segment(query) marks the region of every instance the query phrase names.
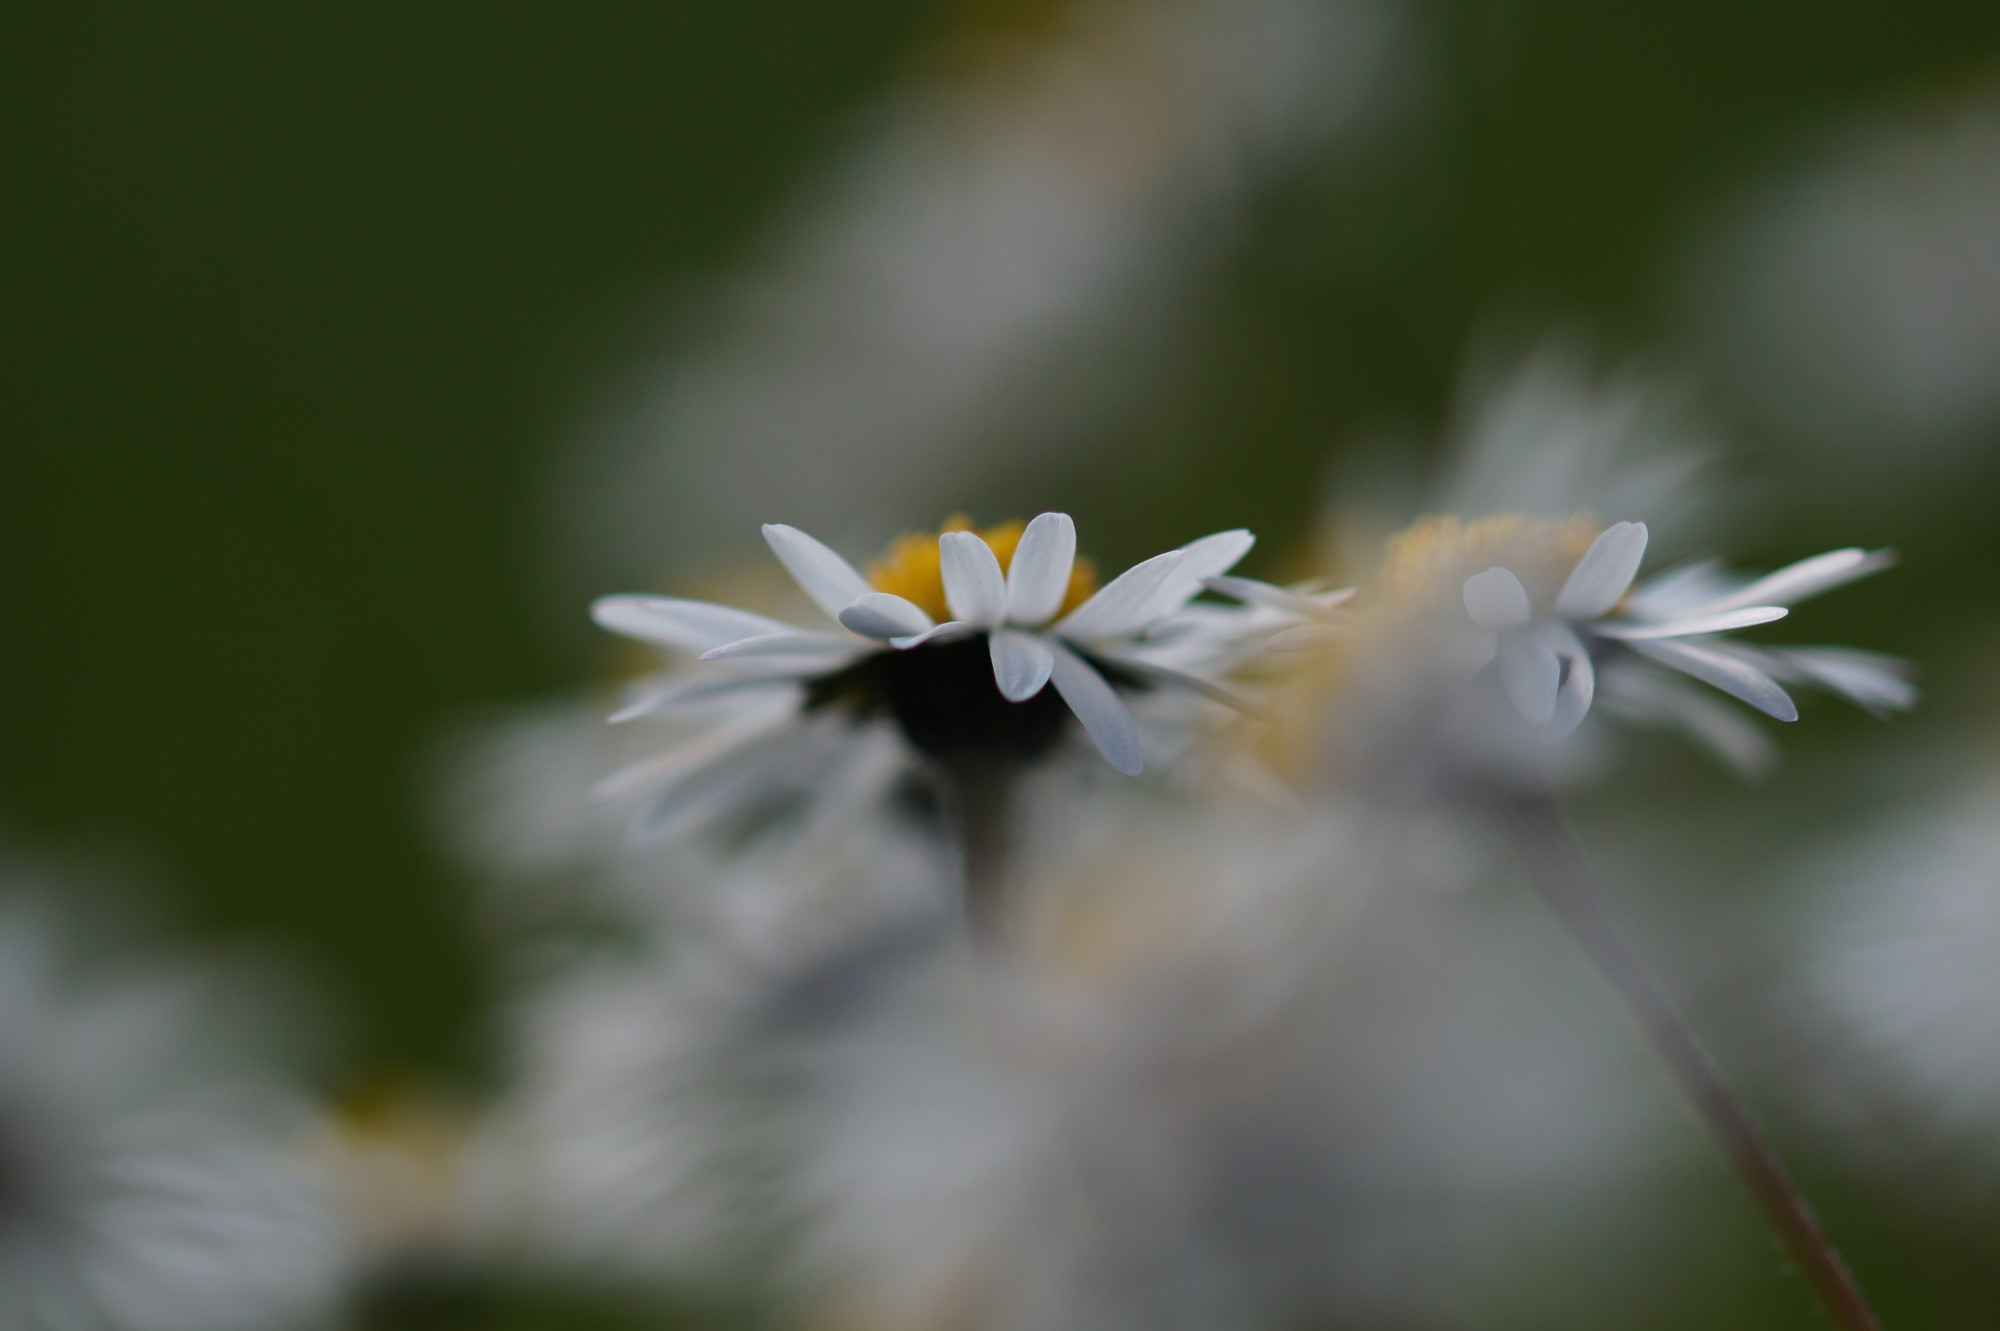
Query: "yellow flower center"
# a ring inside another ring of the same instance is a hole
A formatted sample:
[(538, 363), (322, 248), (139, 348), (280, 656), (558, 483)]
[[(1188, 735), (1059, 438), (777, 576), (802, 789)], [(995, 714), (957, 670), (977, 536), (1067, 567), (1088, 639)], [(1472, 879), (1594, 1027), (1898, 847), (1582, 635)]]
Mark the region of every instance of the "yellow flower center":
[[(935, 620), (944, 621), (951, 617), (944, 591), (938, 537), (943, 532), (975, 530), (970, 520), (962, 514), (948, 518), (937, 533), (909, 533), (895, 539), (881, 558), (870, 565), (866, 576), (877, 590), (901, 596), (921, 608)], [(976, 530), (996, 555), (1003, 572), (1008, 570), (1026, 524), (1018, 520)], [(1098, 590), (1095, 568), (1089, 560), (1079, 557), (1075, 562), (1059, 614), (1066, 614)]]
[(1354, 609), (1354, 631), (1334, 638), (1325, 649), (1280, 656), (1268, 710), (1290, 719), (1285, 725), (1253, 727), (1245, 732), (1252, 751), (1279, 774), (1298, 781), (1323, 757), (1323, 733), (1339, 707), (1355, 701), (1355, 687), (1405, 670), (1427, 658), (1429, 633), (1466, 625), (1463, 590), (1466, 579), (1496, 565), (1508, 568), (1521, 580), (1534, 606), (1548, 608), (1603, 525), (1587, 513), (1554, 519), (1505, 512), (1468, 521), (1449, 514), (1422, 518), (1388, 539), (1379, 572), (1363, 584)]
[(1545, 604), (1554, 597), (1600, 531), (1601, 524), (1587, 513), (1554, 520), (1507, 513), (1466, 521), (1451, 515), (1424, 517), (1389, 539), (1375, 590), (1383, 607), (1407, 612), (1439, 606), (1460, 607), (1464, 580), (1493, 566), (1506, 566), (1520, 579), (1534, 603)]

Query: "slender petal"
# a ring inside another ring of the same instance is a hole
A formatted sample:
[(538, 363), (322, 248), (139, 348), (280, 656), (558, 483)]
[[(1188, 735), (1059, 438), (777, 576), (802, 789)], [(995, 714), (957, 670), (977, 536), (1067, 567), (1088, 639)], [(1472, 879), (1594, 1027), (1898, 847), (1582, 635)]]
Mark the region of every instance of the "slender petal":
[(1748, 607), (1658, 623), (1632, 622), (1607, 622), (1590, 625), (1590, 631), (1600, 636), (1626, 641), (1706, 635), (1773, 622), (1790, 614), (1786, 607), (1765, 605)]
[(1498, 657), (1501, 680), (1506, 695), (1523, 717), (1534, 725), (1544, 725), (1551, 721), (1555, 713), (1561, 677), (1561, 662), (1548, 643), (1532, 632), (1515, 631), (1502, 634), (1499, 644)]
[(1055, 631), (1072, 640), (1086, 642), (1125, 635), (1143, 626), (1153, 618), (1151, 608), (1154, 598), (1185, 557), (1182, 550), (1173, 550), (1151, 558), (1125, 571), (1058, 623)]
[(1518, 577), (1506, 567), (1496, 566), (1467, 578), (1462, 593), (1467, 612), (1475, 623), (1483, 627), (1495, 629), (1515, 628), (1526, 624), (1530, 617), (1529, 597)]
[(1128, 776), (1137, 776), (1143, 769), (1143, 752), (1134, 720), (1121, 698), (1100, 673), (1061, 641), (1052, 641), (1053, 655), (1052, 681), (1062, 698), (1081, 723), (1094, 744), (1115, 769)]
[(1557, 614), (1570, 619), (1595, 619), (1609, 612), (1626, 593), (1638, 571), (1646, 548), (1649, 530), (1643, 523), (1619, 522), (1602, 532), (1572, 571), (1554, 604)]
[(1834, 691), (1879, 716), (1913, 707), (1917, 700), (1917, 688), (1908, 678), (1909, 664), (1895, 658), (1858, 650), (1828, 647), (1779, 649), (1774, 653), (1782, 665), (1801, 678)]
[(1563, 667), (1562, 679), (1550, 725), (1548, 738), (1553, 741), (1563, 738), (1572, 733), (1588, 713), (1595, 695), (1595, 670), (1588, 651), (1575, 632), (1565, 622), (1553, 621), (1539, 626), (1536, 631), (1543, 641), (1557, 656)]
[(950, 620), (913, 635), (889, 639), (890, 645), (898, 650), (908, 650), (935, 641), (965, 636), (977, 631), (977, 626), (957, 620)]
[(1317, 651), (1343, 639), (1343, 633), (1333, 626), (1316, 623), (1307, 623), (1282, 629), (1273, 634), (1265, 644), (1265, 650), (1276, 653)]
[(1657, 725), (1676, 725), (1707, 747), (1742, 776), (1753, 779), (1767, 775), (1777, 764), (1778, 750), (1766, 733), (1748, 720), (1740, 710), (1720, 704), (1711, 693), (1688, 686), (1682, 676), (1644, 663), (1624, 663), (1605, 672), (1602, 704), (1629, 719)]
[(839, 622), (851, 631), (866, 637), (885, 641), (923, 633), (934, 626), (931, 617), (917, 605), (900, 596), (882, 592), (869, 592), (841, 610), (838, 616)]
[(1054, 617), (1060, 609), (1072, 574), (1076, 548), (1076, 532), (1072, 519), (1065, 513), (1049, 512), (1033, 518), (1023, 533), (1008, 569), (1009, 618), (1016, 623), (1029, 626), (1039, 625)]
[(590, 608), (594, 622), (615, 633), (697, 653), (748, 637), (794, 631), (791, 625), (738, 609), (704, 602), (643, 595), (616, 595), (599, 598)]
[(979, 534), (969, 531), (944, 532), (939, 539), (941, 569), (946, 600), (954, 618), (982, 628), (994, 628), (1005, 622), (1007, 615), (1007, 585), (996, 555)]
[(808, 633), (795, 630), (755, 636), (710, 649), (699, 657), (703, 661), (760, 656), (848, 656), (857, 654), (864, 646), (850, 637), (842, 635)]
[(833, 550), (801, 530), (782, 524), (765, 524), (763, 533), (771, 549), (802, 589), (829, 616), (837, 619), (841, 610), (872, 590), (865, 578)]
[(1631, 645), (1634, 650), (1740, 699), (1779, 720), (1790, 722), (1798, 718), (1797, 706), (1783, 688), (1764, 671), (1749, 663), (1710, 646), (1702, 646), (1676, 639), (1638, 641)]
[(1352, 598), (1359, 589), (1350, 587), (1331, 591), (1311, 591), (1296, 587), (1285, 587), (1249, 578), (1223, 575), (1203, 579), (1203, 586), (1244, 603), (1283, 611), (1305, 618), (1314, 618), (1324, 615)]
[(799, 677), (794, 673), (767, 672), (752, 674), (732, 674), (725, 677), (685, 681), (676, 676), (670, 677), (672, 682), (657, 682), (633, 692), (606, 720), (611, 724), (621, 724), (684, 704), (762, 689), (795, 688)]
[(1267, 719), (1269, 714), (1239, 694), (1200, 675), (1121, 654), (1104, 658), (1116, 665), (1158, 683), (1194, 692), (1248, 716)]
[(1710, 604), (1729, 591), (1731, 585), (1722, 574), (1720, 561), (1712, 558), (1684, 564), (1654, 575), (1632, 589), (1625, 603), (1627, 613), (1634, 617), (1658, 620), (1682, 617), (1708, 608)]
[(793, 723), (798, 712), (787, 700), (767, 700), (763, 706), (755, 706), (736, 718), (658, 756), (623, 768), (601, 780), (592, 788), (591, 797), (599, 801), (615, 801), (702, 768)]
[(1825, 553), (1779, 569), (1704, 607), (1704, 611), (1714, 613), (1749, 605), (1768, 603), (1792, 604), (1889, 567), (1895, 560), (1893, 552), (1885, 550), (1870, 552), (1857, 548), (1846, 548)]
[(1254, 545), (1256, 537), (1246, 529), (1233, 529), (1202, 537), (1180, 548), (1183, 558), (1156, 594), (1150, 608), (1153, 617), (1170, 614), (1178, 610), (1199, 593), (1206, 579), (1223, 575), (1243, 558)]
[(1042, 637), (1010, 629), (993, 631), (989, 639), (990, 655), (999, 692), (1010, 702), (1022, 702), (1038, 694), (1048, 682), (1053, 669), (1054, 652)]
[(826, 732), (812, 728), (788, 726), (754, 738), (653, 786), (627, 826), (630, 839), (642, 843), (691, 826), (733, 803), (745, 792), (764, 789), (787, 779), (808, 785), (811, 771), (826, 764), (830, 748)]

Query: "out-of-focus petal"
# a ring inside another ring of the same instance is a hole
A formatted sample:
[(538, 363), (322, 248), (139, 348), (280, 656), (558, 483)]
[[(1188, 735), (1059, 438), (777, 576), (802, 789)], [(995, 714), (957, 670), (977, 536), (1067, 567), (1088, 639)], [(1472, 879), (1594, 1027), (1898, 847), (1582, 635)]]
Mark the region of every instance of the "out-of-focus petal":
[(1858, 650), (1830, 647), (1785, 648), (1774, 652), (1781, 662), (1802, 677), (1838, 693), (1878, 716), (1911, 708), (1917, 702), (1918, 690), (1909, 678), (1909, 663), (1890, 657)]
[(610, 595), (593, 602), (590, 615), (599, 626), (622, 635), (697, 653), (745, 638), (794, 631), (791, 625), (735, 608), (698, 601), (645, 595)]
[(1797, 706), (1786, 691), (1764, 671), (1741, 659), (1709, 646), (1701, 646), (1678, 639), (1641, 640), (1630, 645), (1634, 650), (1738, 698), (1777, 719), (1788, 722), (1798, 720)]
[(1589, 712), (1595, 696), (1596, 672), (1588, 651), (1575, 632), (1567, 624), (1557, 621), (1540, 626), (1536, 632), (1558, 657), (1564, 668), (1562, 680), (1548, 734), (1550, 741), (1558, 740), (1572, 733)]
[(1561, 662), (1548, 643), (1532, 632), (1508, 632), (1500, 638), (1498, 654), (1501, 682), (1508, 699), (1527, 721), (1536, 725), (1544, 725), (1551, 721), (1555, 713), (1561, 677)]
[(1890, 567), (1895, 561), (1894, 553), (1888, 550), (1866, 551), (1856, 546), (1824, 553), (1777, 570), (1701, 608), (1707, 613), (1715, 613), (1744, 606), (1768, 603), (1790, 605)]
[(1599, 636), (1625, 641), (1701, 636), (1769, 623), (1785, 618), (1790, 611), (1784, 606), (1760, 605), (1656, 623), (1636, 622), (1610, 622), (1591, 625), (1590, 630)]
[(1515, 574), (1505, 567), (1496, 566), (1467, 578), (1462, 593), (1465, 608), (1474, 622), (1483, 627), (1495, 629), (1515, 628), (1527, 624), (1531, 611), (1526, 589)]
[(861, 645), (852, 638), (841, 635), (808, 633), (796, 630), (787, 630), (782, 632), (758, 635), (719, 646), (702, 653), (700, 660), (715, 660), (757, 656), (803, 656), (820, 657), (853, 655)]
[(1627, 592), (1643, 560), (1649, 531), (1643, 522), (1619, 522), (1602, 532), (1572, 571), (1554, 604), (1557, 614), (1570, 619), (1595, 619), (1609, 612)]

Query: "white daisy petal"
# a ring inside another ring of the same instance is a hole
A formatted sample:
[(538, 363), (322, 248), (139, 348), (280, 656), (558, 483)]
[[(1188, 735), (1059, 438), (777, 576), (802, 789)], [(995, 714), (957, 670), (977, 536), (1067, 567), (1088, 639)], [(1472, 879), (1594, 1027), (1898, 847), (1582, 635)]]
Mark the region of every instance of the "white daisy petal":
[(1595, 670), (1588, 651), (1577, 635), (1567, 624), (1557, 621), (1542, 625), (1536, 631), (1546, 645), (1556, 654), (1564, 669), (1548, 735), (1551, 741), (1565, 737), (1574, 731), (1588, 713), (1595, 695)]
[(1825, 553), (1779, 569), (1701, 608), (1706, 612), (1715, 613), (1750, 605), (1768, 603), (1791, 604), (1885, 569), (1894, 563), (1894, 552), (1883, 550), (1871, 552), (1858, 548), (1846, 548)]
[(1256, 537), (1246, 529), (1232, 529), (1202, 537), (1181, 547), (1184, 558), (1156, 594), (1151, 610), (1154, 616), (1163, 616), (1178, 610), (1199, 593), (1206, 579), (1223, 575), (1243, 558), (1254, 545)]
[(1050, 511), (1037, 516), (1027, 526), (1015, 550), (1007, 575), (1010, 620), (1034, 627), (1054, 617), (1061, 607), (1073, 570), (1076, 547), (1076, 531), (1069, 515)]
[(1638, 571), (1646, 549), (1649, 531), (1644, 523), (1618, 522), (1601, 533), (1572, 571), (1555, 602), (1556, 614), (1573, 619), (1594, 619), (1608, 613), (1626, 593)]
[(662, 754), (621, 769), (594, 784), (590, 798), (603, 802), (615, 801), (680, 778), (762, 740), (795, 721), (796, 709), (786, 700), (768, 700), (728, 722)]
[(1181, 549), (1160, 554), (1124, 571), (1056, 625), (1056, 632), (1067, 638), (1084, 642), (1129, 634), (1154, 619), (1151, 607), (1154, 599), (1185, 557)]
[(1268, 719), (1265, 712), (1247, 699), (1231, 690), (1199, 675), (1121, 654), (1103, 658), (1151, 681), (1197, 693), (1247, 716)]
[(1798, 717), (1797, 707), (1784, 689), (1764, 671), (1741, 659), (1711, 646), (1699, 645), (1676, 639), (1638, 641), (1631, 644), (1632, 649), (1735, 697), (1782, 721), (1795, 721)]
[(977, 626), (957, 620), (950, 620), (917, 634), (889, 639), (890, 645), (900, 650), (907, 650), (935, 641), (965, 636), (977, 631)]
[(841, 610), (873, 590), (864, 577), (836, 552), (801, 530), (782, 524), (767, 524), (761, 529), (772, 551), (807, 595), (831, 617), (837, 619)]
[(1462, 593), (1467, 612), (1475, 623), (1483, 627), (1495, 629), (1515, 628), (1527, 624), (1531, 613), (1527, 592), (1517, 576), (1506, 567), (1496, 566), (1467, 578)]
[(1609, 622), (1590, 625), (1588, 630), (1599, 636), (1625, 641), (1706, 635), (1773, 622), (1784, 618), (1790, 613), (1786, 607), (1765, 605), (1730, 610), (1660, 623), (1629, 622)]
[(982, 628), (998, 627), (1007, 617), (1007, 585), (996, 556), (989, 545), (977, 533), (966, 531), (944, 532), (939, 539), (941, 570), (946, 599), (954, 618)]
[(1308, 591), (1293, 587), (1284, 587), (1245, 577), (1220, 575), (1202, 579), (1205, 587), (1244, 603), (1283, 611), (1306, 618), (1317, 618), (1353, 598), (1358, 589), (1350, 587), (1328, 592)]
[(1038, 694), (1048, 682), (1054, 666), (1054, 651), (1042, 637), (1010, 629), (993, 631), (989, 638), (990, 655), (999, 692), (1010, 702), (1022, 702)]
[(1319, 650), (1341, 640), (1344, 635), (1336, 627), (1315, 623), (1309, 623), (1285, 628), (1273, 634), (1265, 644), (1265, 650), (1275, 653), (1313, 651)]
[(742, 610), (703, 602), (645, 595), (613, 595), (600, 598), (590, 607), (593, 620), (601, 627), (621, 635), (697, 653), (743, 638), (795, 630), (790, 625)]
[(1776, 653), (1783, 665), (1803, 678), (1838, 693), (1878, 716), (1911, 708), (1917, 702), (1918, 690), (1908, 677), (1909, 665), (1899, 659), (1859, 650), (1829, 647), (1785, 648)]
[(1052, 682), (1100, 752), (1115, 769), (1128, 776), (1137, 776), (1143, 769), (1143, 752), (1135, 723), (1124, 702), (1100, 673), (1062, 642), (1054, 640)]
[(809, 784), (815, 769), (824, 766), (830, 754), (829, 736), (817, 729), (787, 726), (752, 739), (684, 771), (650, 789), (626, 826), (629, 839), (642, 843), (688, 828), (735, 802), (740, 795), (753, 790), (768, 790), (788, 781)]
[(1537, 726), (1547, 724), (1554, 717), (1561, 678), (1561, 663), (1555, 651), (1539, 636), (1530, 632), (1511, 632), (1502, 635), (1499, 643), (1498, 660), (1502, 686), (1509, 700), (1525, 719)]
[(1601, 704), (1628, 719), (1650, 724), (1677, 726), (1704, 745), (1747, 780), (1767, 775), (1778, 763), (1778, 750), (1767, 735), (1738, 709), (1721, 704), (1714, 695), (1687, 685), (1682, 677), (1648, 663), (1626, 661), (1605, 672)]
[(924, 633), (934, 626), (931, 617), (919, 607), (903, 597), (883, 592), (869, 592), (841, 610), (837, 617), (842, 626), (862, 636), (885, 641)]
[(714, 698), (761, 689), (794, 688), (799, 679), (795, 673), (768, 672), (759, 674), (732, 674), (726, 677), (686, 681), (676, 678), (671, 682), (659, 682), (635, 691), (605, 720), (610, 724), (620, 724), (688, 703), (709, 701)]
[(1652, 576), (1632, 589), (1625, 603), (1628, 614), (1638, 618), (1655, 619), (1679, 618), (1704, 609), (1729, 590), (1731, 585), (1722, 575), (1720, 560), (1709, 558), (1678, 566)]
[(864, 646), (844, 635), (808, 633), (796, 630), (787, 630), (782, 632), (759, 635), (715, 647), (701, 654), (700, 659), (705, 661), (760, 656), (809, 656), (816, 657), (856, 655)]

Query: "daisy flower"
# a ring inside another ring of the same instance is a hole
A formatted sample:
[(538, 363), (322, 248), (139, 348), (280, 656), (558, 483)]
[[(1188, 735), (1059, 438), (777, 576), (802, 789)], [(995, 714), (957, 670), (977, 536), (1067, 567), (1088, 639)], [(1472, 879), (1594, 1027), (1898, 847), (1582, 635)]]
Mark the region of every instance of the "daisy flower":
[(753, 795), (775, 779), (821, 785), (861, 748), (856, 732), (892, 730), (917, 754), (947, 767), (970, 761), (1025, 765), (1054, 751), (1074, 718), (1113, 769), (1136, 776), (1144, 765), (1143, 745), (1127, 700), (1163, 684), (1223, 697), (1215, 674), (1256, 650), (1269, 626), (1260, 611), (1188, 606), (1209, 578), (1225, 575), (1254, 543), (1247, 530), (1222, 531), (1144, 561), (1099, 587), (1090, 562), (1077, 558), (1075, 526), (1065, 513), (1044, 513), (1030, 522), (977, 531), (955, 519), (939, 535), (902, 537), (866, 576), (831, 549), (797, 528), (772, 523), (763, 532), (774, 554), (830, 622), (808, 629), (731, 607), (665, 597), (617, 594), (594, 603), (593, 618), (612, 632), (698, 657), (697, 663), (646, 682), (613, 721), (671, 712), (701, 714), (669, 752), (611, 778), (602, 789), (610, 797), (651, 791), (640, 831)]
[(318, 1325), (337, 1299), (347, 1246), (324, 1178), (296, 1147), (307, 1119), (289, 1087), (239, 1058), (210, 979), (170, 960), (98, 959), (79, 965), (76, 932), (41, 903), (44, 886), (31, 877), (23, 892), (6, 882), (0, 894), (0, 1325), (16, 1331), (246, 1331), (277, 1326)]
[[(1453, 516), (1426, 518), (1391, 539), (1376, 594), (1374, 627), (1382, 637), (1408, 647), (1415, 629), (1431, 669), (1504, 701), (1503, 726), (1551, 743), (1574, 732), (1600, 695), (1625, 717), (1679, 723), (1745, 765), (1754, 765), (1755, 741), (1741, 735), (1739, 721), (1683, 686), (1687, 678), (1706, 684), (1785, 722), (1799, 716), (1786, 684), (1821, 686), (1879, 714), (1909, 707), (1916, 697), (1900, 662), (1870, 653), (1830, 647), (1772, 648), (1741, 643), (1727, 634), (1782, 619), (1800, 601), (1887, 568), (1892, 554), (1849, 547), (1819, 555), (1754, 579), (1723, 575), (1712, 562), (1683, 567), (1634, 585), (1649, 539), (1645, 523), (1620, 522), (1601, 529), (1584, 516), (1556, 520), (1501, 513), (1468, 522)], [(1219, 579), (1210, 585), (1240, 597), (1272, 595), (1241, 579)], [(1276, 645), (1327, 629), (1299, 610), (1300, 626), (1278, 635)], [(1398, 679), (1430, 677), (1421, 665), (1393, 672)]]

